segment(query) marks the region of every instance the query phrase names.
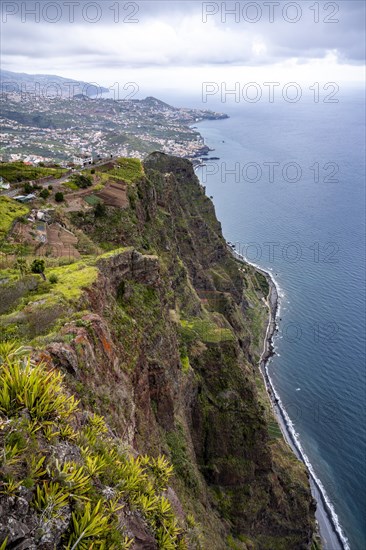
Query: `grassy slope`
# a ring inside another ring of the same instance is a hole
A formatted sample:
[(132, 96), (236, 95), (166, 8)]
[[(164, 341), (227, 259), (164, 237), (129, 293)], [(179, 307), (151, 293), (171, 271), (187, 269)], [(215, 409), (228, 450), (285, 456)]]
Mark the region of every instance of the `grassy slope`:
[(0, 196), (0, 240), (5, 237), (7, 233), (11, 228), (16, 219), (23, 216), (29, 212), (29, 208), (27, 206), (19, 204), (18, 202), (5, 196)]

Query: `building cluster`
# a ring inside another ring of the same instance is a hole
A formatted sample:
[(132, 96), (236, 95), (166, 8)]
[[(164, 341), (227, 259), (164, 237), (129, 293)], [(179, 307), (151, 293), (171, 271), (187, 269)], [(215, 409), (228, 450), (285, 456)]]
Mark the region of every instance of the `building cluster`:
[[(192, 159), (197, 164), (208, 149), (194, 124), (207, 118), (221, 118), (220, 113), (174, 108), (152, 97), (141, 100), (122, 100), (82, 98), (64, 99), (35, 98), (29, 93), (3, 92), (0, 96), (0, 162), (12, 162), (21, 161), (30, 166), (47, 166), (57, 164), (66, 169), (64, 177), (54, 181), (50, 175), (36, 181), (46, 189), (52, 180), (52, 187), (62, 186), (69, 173), (79, 172), (86, 167), (90, 167), (117, 157), (133, 157), (142, 160), (152, 151), (160, 151), (180, 157)], [(36, 209), (37, 205), (42, 205), (32, 187), (18, 183), (9, 183), (6, 179), (6, 166), (2, 172), (5, 177), (0, 177), (0, 194), (10, 197), (33, 208), (27, 216), (28, 223), (17, 223), (15, 228), (22, 242), (30, 243), (45, 254), (78, 258), (80, 254), (74, 243), (75, 236), (67, 234), (67, 230), (56, 223), (51, 209)]]
[(129, 100), (117, 101), (110, 99), (91, 99), (55, 100), (47, 99), (35, 101), (32, 95), (11, 93), (1, 95), (0, 104), (2, 116), (0, 120), (1, 134), (0, 161), (10, 161), (21, 160), (35, 164), (42, 162), (57, 162), (63, 166), (67, 165), (71, 159), (77, 159), (76, 164), (84, 164), (84, 159), (93, 156), (134, 156), (141, 159), (151, 151), (158, 150), (182, 157), (197, 157), (204, 144), (202, 138), (192, 124), (205, 118), (220, 118), (224, 115), (207, 111), (174, 108), (154, 98), (147, 98), (143, 100)]

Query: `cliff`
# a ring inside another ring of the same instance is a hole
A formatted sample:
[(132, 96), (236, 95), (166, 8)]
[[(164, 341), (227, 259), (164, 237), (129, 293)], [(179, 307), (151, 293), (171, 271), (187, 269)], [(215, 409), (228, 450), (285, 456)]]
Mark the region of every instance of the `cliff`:
[[(266, 279), (252, 267), (239, 264), (227, 249), (214, 208), (195, 175), (190, 162), (154, 152), (144, 163), (142, 175), (127, 184), (128, 206), (57, 212), (58, 222), (78, 236), (80, 247), (90, 249), (79, 261), (48, 267), (45, 272), (58, 275), (54, 285), (33, 274), (18, 280), (10, 273), (0, 289), (5, 305), (0, 317), (3, 340), (17, 340), (27, 345), (31, 368), (63, 376), (59, 390), (66, 400), (73, 396), (80, 401), (75, 410), (43, 416), (31, 411), (25, 398), (18, 406), (8, 406), (0, 396), (1, 442), (8, 450), (1, 467), (0, 536), (12, 549), (91, 548), (122, 548), (308, 549), (312, 547), (314, 524), (314, 506), (305, 469), (285, 443), (274, 418), (258, 366), (268, 315), (263, 299), (269, 291)], [(90, 525), (90, 512), (97, 508), (101, 531), (78, 542), (76, 524)], [(6, 386), (5, 365), (25, 363), (8, 343), (1, 348), (1, 383)], [(52, 507), (47, 499), (53, 483), (58, 483), (58, 497), (66, 495), (59, 507)], [(72, 488), (76, 471), (87, 478), (84, 493)], [(93, 469), (89, 461), (102, 461)], [(44, 456), (38, 470), (34, 466)]]

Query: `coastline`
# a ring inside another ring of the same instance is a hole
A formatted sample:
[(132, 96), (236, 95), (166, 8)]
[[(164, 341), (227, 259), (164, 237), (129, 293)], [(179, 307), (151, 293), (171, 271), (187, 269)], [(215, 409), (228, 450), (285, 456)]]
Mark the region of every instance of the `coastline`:
[(308, 458), (303, 450), (292, 423), (271, 380), (268, 370), (270, 359), (275, 355), (273, 339), (278, 328), (277, 319), (281, 308), (279, 287), (271, 273), (244, 258), (234, 249), (228, 245), (229, 249), (237, 260), (253, 267), (266, 278), (269, 285), (269, 293), (266, 301), (269, 312), (268, 322), (264, 339), (263, 350), (258, 363), (273, 411), (285, 440), (291, 448), (297, 458), (303, 462), (307, 468), (312, 495), (317, 504), (316, 515), (317, 524), (323, 550), (350, 550), (350, 547), (339, 523), (338, 517), (326, 494), (321, 482), (317, 477)]

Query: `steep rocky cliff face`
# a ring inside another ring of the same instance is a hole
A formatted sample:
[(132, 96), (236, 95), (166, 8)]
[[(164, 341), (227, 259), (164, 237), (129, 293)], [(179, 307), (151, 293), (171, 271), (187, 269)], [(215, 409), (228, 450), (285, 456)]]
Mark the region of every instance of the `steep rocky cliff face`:
[[(101, 252), (92, 262), (93, 276), (76, 299), (58, 304), (57, 315), (47, 316), (29, 329), (34, 359), (63, 372), (66, 388), (80, 399), (81, 419), (92, 412), (104, 417), (110, 433), (135, 455), (166, 456), (175, 470), (166, 493), (183, 533), (172, 542), (162, 542), (144, 513), (127, 499), (119, 520), (128, 536), (135, 539), (131, 548), (173, 548), (304, 549), (311, 548), (314, 526), (314, 506), (305, 469), (285, 444), (272, 413), (257, 364), (261, 350), (268, 312), (263, 300), (269, 290), (266, 280), (250, 266), (242, 267), (228, 251), (211, 202), (206, 196), (188, 161), (155, 153), (144, 162), (145, 175), (128, 188), (129, 207), (125, 209), (110, 207), (101, 215), (92, 210), (61, 215), (63, 223), (71, 230), (86, 236)], [(25, 496), (3, 495), (0, 500), (3, 512), (0, 522), (0, 534), (11, 542), (9, 548), (61, 548), (68, 528), (67, 521), (48, 526), (49, 546), (37, 534), (35, 514), (28, 503), (32, 500), (31, 486)], [(57, 436), (52, 444), (42, 442), (45, 454), (62, 453)], [(14, 520), (27, 533), (18, 539), (13, 532)], [(26, 338), (28, 322), (23, 315), (21, 337)], [(26, 501), (26, 510), (20, 514), (17, 497)]]

